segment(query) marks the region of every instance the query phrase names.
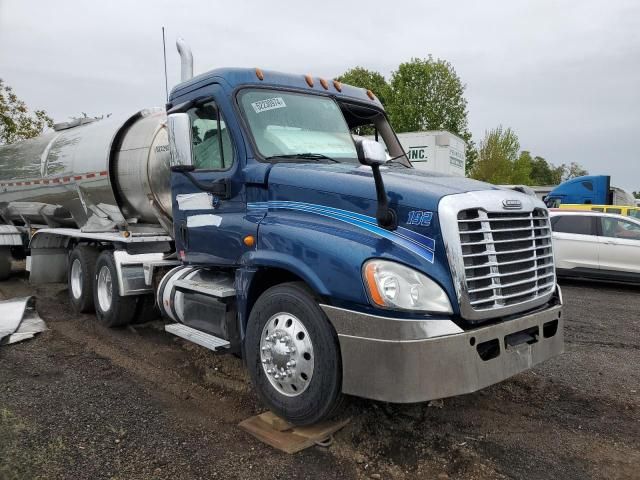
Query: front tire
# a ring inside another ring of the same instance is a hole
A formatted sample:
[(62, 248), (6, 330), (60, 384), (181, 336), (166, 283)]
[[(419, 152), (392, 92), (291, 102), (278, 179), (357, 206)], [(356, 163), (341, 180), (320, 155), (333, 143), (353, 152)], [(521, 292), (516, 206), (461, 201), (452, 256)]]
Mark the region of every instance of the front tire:
[(295, 425), (309, 425), (330, 417), (335, 414), (341, 403), (342, 366), (336, 333), (310, 291), (303, 283), (296, 282), (278, 285), (267, 290), (257, 300), (250, 315), (245, 342), (248, 369), (254, 386), (261, 400), (275, 413)]
[(81, 245), (74, 248), (69, 257), (68, 284), (69, 297), (72, 308), (76, 313), (88, 313), (94, 311), (94, 297), (93, 288), (95, 268), (99, 253), (97, 249), (85, 245)]
[(129, 324), (135, 315), (137, 299), (136, 296), (123, 296), (119, 295), (118, 278), (115, 262), (111, 251), (104, 251), (99, 255), (96, 265), (94, 277), (94, 288), (93, 288), (96, 316), (100, 323), (108, 327), (116, 327)]

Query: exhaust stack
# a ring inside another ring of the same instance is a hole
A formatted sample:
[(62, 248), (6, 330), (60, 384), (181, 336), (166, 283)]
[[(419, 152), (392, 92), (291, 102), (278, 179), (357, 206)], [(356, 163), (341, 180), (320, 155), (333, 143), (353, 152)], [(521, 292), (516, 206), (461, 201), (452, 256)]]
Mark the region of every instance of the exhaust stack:
[(176, 46), (181, 59), (181, 82), (185, 82), (193, 78), (193, 57), (192, 52), (190, 48), (186, 43), (183, 38), (179, 37), (176, 42)]

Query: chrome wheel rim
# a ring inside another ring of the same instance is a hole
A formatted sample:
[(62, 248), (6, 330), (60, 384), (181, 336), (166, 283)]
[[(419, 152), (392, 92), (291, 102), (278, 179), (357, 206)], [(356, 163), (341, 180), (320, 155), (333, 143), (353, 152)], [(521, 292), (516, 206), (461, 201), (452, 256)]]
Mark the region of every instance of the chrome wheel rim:
[(75, 299), (80, 299), (82, 295), (82, 287), (83, 277), (82, 266), (80, 260), (76, 258), (72, 263), (71, 270), (71, 288), (72, 294)]
[(307, 330), (302, 322), (294, 315), (284, 312), (273, 315), (266, 323), (261, 334), (260, 351), (261, 361), (263, 370), (270, 383), (280, 394), (290, 397), (294, 397), (301, 394), (309, 387), (314, 371), (314, 354), (312, 341)]
[(109, 311), (112, 303), (112, 278), (110, 270), (107, 266), (102, 266), (98, 274), (97, 285), (98, 300), (100, 308), (103, 312)]

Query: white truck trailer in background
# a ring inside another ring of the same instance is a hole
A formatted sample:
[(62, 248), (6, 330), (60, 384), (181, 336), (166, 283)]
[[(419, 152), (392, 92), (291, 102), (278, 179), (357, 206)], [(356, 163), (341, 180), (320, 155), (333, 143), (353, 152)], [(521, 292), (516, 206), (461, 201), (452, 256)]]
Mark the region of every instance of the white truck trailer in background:
[(466, 144), (462, 138), (450, 132), (443, 130), (430, 131), (398, 133), (397, 136), (408, 157), (416, 169), (423, 170), (457, 176), (465, 176), (465, 170), (466, 158), (465, 154)]

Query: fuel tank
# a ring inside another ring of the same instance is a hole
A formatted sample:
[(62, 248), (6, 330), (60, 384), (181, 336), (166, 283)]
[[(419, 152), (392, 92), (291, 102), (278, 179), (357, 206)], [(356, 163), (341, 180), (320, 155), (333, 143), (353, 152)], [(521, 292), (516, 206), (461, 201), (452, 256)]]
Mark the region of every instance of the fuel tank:
[(42, 224), (52, 226), (75, 226), (85, 231), (109, 231), (117, 228), (140, 229), (171, 224), (170, 159), (166, 126), (166, 114), (162, 108), (141, 110), (132, 116), (91, 121), (80, 121), (58, 125), (54, 131), (26, 141), (0, 147), (0, 213), (4, 219), (18, 223)]

